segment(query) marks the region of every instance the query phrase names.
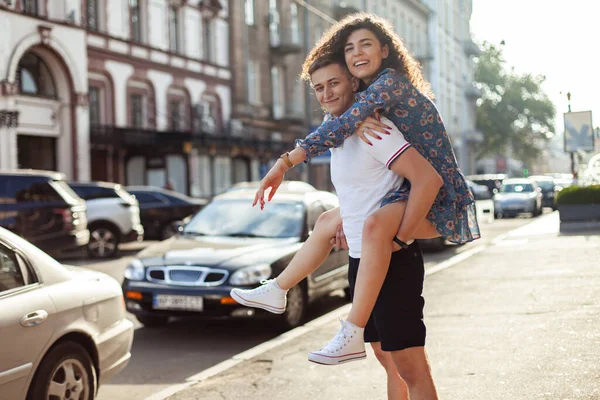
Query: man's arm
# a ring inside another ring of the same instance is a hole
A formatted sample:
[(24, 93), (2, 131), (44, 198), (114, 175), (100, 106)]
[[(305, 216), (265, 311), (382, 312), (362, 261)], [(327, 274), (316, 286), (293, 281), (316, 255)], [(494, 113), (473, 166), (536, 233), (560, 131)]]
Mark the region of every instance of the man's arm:
[(401, 104), (405, 104), (409, 107), (413, 88), (407, 78), (391, 69), (384, 72), (365, 90), (357, 95), (358, 100), (345, 112), (341, 116), (323, 122), (319, 128), (310, 134), (303, 140), (297, 140), (297, 146), (305, 149), (307, 162), (316, 155), (324, 153), (330, 148), (339, 147), (345, 139), (352, 135), (362, 122), (377, 111), (387, 113), (391, 107)]
[(405, 242), (414, 238), (414, 234), (418, 227), (425, 219), (431, 208), (443, 183), (442, 179), (435, 169), (418, 151), (411, 147), (397, 128), (392, 122), (384, 118), (383, 122), (392, 127), (390, 134), (382, 136), (382, 140), (375, 141), (372, 147), (366, 146), (367, 150), (377, 159), (388, 167), (392, 171), (410, 181), (411, 185), (407, 206), (397, 237)]

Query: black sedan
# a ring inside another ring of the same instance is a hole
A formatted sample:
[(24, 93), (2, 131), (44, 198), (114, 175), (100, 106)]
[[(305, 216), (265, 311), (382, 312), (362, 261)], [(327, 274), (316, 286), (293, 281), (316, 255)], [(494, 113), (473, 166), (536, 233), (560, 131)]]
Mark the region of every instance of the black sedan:
[(149, 239), (164, 240), (174, 235), (185, 218), (198, 212), (207, 202), (206, 200), (193, 198), (176, 192), (156, 187), (148, 186), (132, 186), (125, 188), (129, 193), (135, 196), (139, 203), (141, 223), (144, 229), (144, 238)]
[[(329, 192), (317, 191), (302, 193), (281, 192), (261, 211), (259, 207), (250, 207), (255, 191), (234, 191), (217, 196), (186, 225), (180, 234), (142, 250), (126, 269), (123, 287), (128, 311), (136, 315), (139, 321), (148, 326), (166, 324), (171, 316), (195, 316), (228, 317), (260, 315), (267, 316), (266, 312), (241, 306), (228, 295), (233, 287), (251, 288), (258, 286), (262, 280), (275, 277), (284, 269), (313, 229), (317, 219), (321, 213), (338, 205), (337, 197)], [(332, 250), (325, 262), (307, 278), (288, 292), (288, 305), (285, 313), (280, 315), (267, 314), (273, 318), (278, 318), (278, 327), (291, 328), (301, 324), (310, 302), (335, 290), (347, 289), (348, 252), (344, 250)]]

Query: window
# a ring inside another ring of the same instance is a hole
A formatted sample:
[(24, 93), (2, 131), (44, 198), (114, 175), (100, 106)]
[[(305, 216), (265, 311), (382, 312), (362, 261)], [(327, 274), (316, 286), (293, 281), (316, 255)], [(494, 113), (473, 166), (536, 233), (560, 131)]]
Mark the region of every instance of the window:
[(38, 1), (36, 0), (22, 0), (22, 10), (24, 13), (36, 16), (38, 15)]
[(103, 199), (110, 198), (120, 198), (115, 189), (106, 187), (96, 186), (80, 186), (71, 184), (70, 186), (75, 192), (78, 196), (85, 200)]
[(260, 87), (259, 66), (258, 62), (252, 60), (248, 62), (247, 69), (247, 81), (248, 101), (252, 104), (260, 104)]
[(194, 132), (199, 132), (213, 134), (216, 130), (216, 121), (213, 115), (215, 111), (210, 101), (203, 99), (200, 103), (195, 105), (194, 128)]
[(180, 45), (178, 33), (179, 33), (179, 28), (178, 9), (172, 6), (169, 9), (169, 30), (170, 50), (173, 52), (180, 52)]
[(271, 70), (272, 89), (273, 115), (274, 119), (279, 119), (283, 118), (284, 114), (285, 106), (285, 101), (283, 85), (282, 74), (279, 67), (273, 66)]
[(290, 3), (291, 25), (292, 43), (295, 44), (299, 44), (300, 42), (300, 27), (298, 13), (298, 7), (296, 3), (292, 3), (291, 5)]
[(56, 97), (56, 92), (54, 83), (49, 69), (42, 59), (33, 53), (29, 52), (23, 56), (19, 63), (17, 73), (17, 78), (19, 85), (20, 93), (34, 95), (52, 97)]
[(13, 193), (12, 197), (19, 203), (59, 203), (63, 204), (65, 201), (56, 191), (45, 178), (23, 178), (19, 179), (12, 179), (9, 184), (11, 193)]
[(19, 266), (17, 255), (13, 252), (0, 244), (0, 293), (6, 291), (26, 285), (25, 284), (25, 280)]
[(136, 94), (131, 94), (130, 97), (131, 126), (137, 128), (143, 128), (143, 99), (142, 95)]
[(98, 4), (98, 0), (87, 0), (87, 28), (94, 30), (99, 30), (99, 23)]
[(152, 194), (147, 192), (139, 192), (135, 191), (137, 192), (129, 192), (138, 200), (139, 204), (159, 203), (163, 202), (161, 200)]
[(246, 24), (250, 26), (255, 24), (255, 17), (254, 0), (246, 0), (245, 3), (245, 20)]
[(214, 43), (213, 24), (212, 20), (205, 19), (202, 27), (203, 31), (204, 53), (204, 59), (211, 62), (214, 62), (214, 57), (215, 53), (214, 48)]
[(183, 129), (183, 122), (182, 109), (183, 103), (180, 101), (170, 101), (169, 105), (170, 119), (170, 126), (171, 130), (175, 131), (179, 131)]
[(141, 11), (140, 10), (139, 0), (129, 0), (130, 16), (131, 24), (130, 26), (131, 30), (130, 35), (131, 33), (131, 40), (135, 42), (141, 43), (142, 41)]
[(101, 124), (101, 111), (100, 92), (100, 88), (90, 86), (89, 91), (89, 106), (90, 126), (99, 125)]

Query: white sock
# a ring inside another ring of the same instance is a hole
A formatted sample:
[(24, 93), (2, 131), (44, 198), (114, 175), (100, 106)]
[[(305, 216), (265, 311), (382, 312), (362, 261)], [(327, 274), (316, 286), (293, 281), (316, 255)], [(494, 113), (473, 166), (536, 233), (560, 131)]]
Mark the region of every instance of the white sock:
[(286, 292), (288, 291), (283, 289), (282, 289), (277, 282), (276, 279), (273, 279), (272, 284), (274, 287), (275, 288), (281, 291)]

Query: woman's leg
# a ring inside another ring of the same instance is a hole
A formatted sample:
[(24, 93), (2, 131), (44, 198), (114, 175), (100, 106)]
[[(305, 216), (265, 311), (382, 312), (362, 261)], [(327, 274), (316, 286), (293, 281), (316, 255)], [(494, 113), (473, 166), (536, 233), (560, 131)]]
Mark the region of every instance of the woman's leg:
[(319, 267), (325, 260), (330, 253), (332, 248), (330, 241), (332, 237), (335, 237), (337, 227), (341, 222), (339, 206), (320, 215), (315, 225), (313, 232), (292, 259), (288, 265), (276, 279), (276, 281), (280, 288), (287, 290), (296, 285)]
[[(382, 207), (370, 216), (365, 222), (363, 229), (361, 257), (352, 305), (347, 320), (360, 328), (365, 326), (374, 307), (380, 290), (387, 273), (393, 248), (393, 246), (400, 247), (392, 241), (403, 218), (407, 202), (393, 202)], [(431, 223), (425, 219), (420, 225), (415, 235), (415, 239), (426, 239), (440, 236)], [(399, 224), (389, 223), (397, 220)]]
[(396, 365), (390, 353), (381, 350), (381, 342), (372, 342), (371, 345), (375, 354), (377, 359), (384, 368), (386, 372), (387, 380), (387, 394), (388, 400), (408, 400), (409, 398), (408, 387), (398, 372)]
[(233, 288), (230, 293), (231, 297), (240, 304), (250, 307), (261, 308), (270, 312), (278, 314), (285, 312), (287, 302), (286, 297), (287, 291), (292, 287), (297, 284), (318, 268), (327, 257), (332, 249), (331, 239), (335, 236), (337, 227), (341, 222), (339, 207), (323, 213), (319, 217), (312, 233), (296, 254), (288, 265), (275, 280), (270, 280), (266, 283), (254, 289)]

